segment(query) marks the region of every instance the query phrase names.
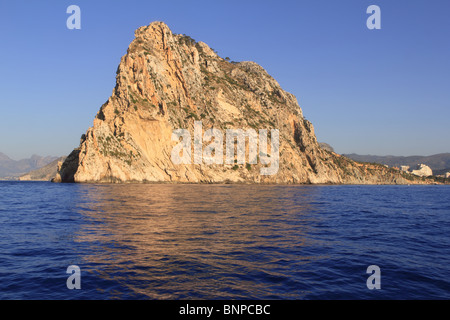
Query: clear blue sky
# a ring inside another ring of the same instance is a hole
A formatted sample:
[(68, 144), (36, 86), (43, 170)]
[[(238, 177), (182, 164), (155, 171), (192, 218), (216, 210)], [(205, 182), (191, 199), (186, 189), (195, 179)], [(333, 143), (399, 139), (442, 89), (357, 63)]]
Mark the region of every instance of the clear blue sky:
[[(133, 38), (135, 29), (156, 20), (166, 22), (174, 33), (184, 33), (199, 41), (205, 41), (222, 56), (237, 61), (252, 60), (263, 66), (285, 89), (296, 96), (306, 118), (314, 124), (318, 140), (329, 143), (340, 153), (411, 155), (426, 155), (450, 151), (450, 0), (363, 0), (255, 1), (251, 0), (205, 1), (80, 1), (4, 1), (0, 3), (0, 151), (16, 159), (28, 157), (32, 154), (49, 155), (66, 155), (78, 145), (80, 136), (90, 127), (99, 108), (109, 97), (115, 84), (115, 74), (119, 62)], [(81, 30), (68, 30), (66, 9), (71, 3), (81, 7)], [(381, 30), (368, 30), (366, 9), (371, 3), (381, 7)]]

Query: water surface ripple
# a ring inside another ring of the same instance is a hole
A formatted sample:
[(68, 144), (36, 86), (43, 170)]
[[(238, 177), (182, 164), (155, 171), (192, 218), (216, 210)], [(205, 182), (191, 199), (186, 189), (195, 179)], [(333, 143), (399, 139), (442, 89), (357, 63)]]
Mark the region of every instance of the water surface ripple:
[[(450, 186), (272, 186), (250, 185), (149, 185), (137, 184), (115, 185), (53, 184), (44, 182), (0, 182), (0, 299), (450, 299)], [(78, 265), (81, 269), (81, 290), (69, 290), (66, 286), (68, 265)], [(366, 285), (368, 265), (378, 265), (381, 269), (381, 290), (369, 290)]]

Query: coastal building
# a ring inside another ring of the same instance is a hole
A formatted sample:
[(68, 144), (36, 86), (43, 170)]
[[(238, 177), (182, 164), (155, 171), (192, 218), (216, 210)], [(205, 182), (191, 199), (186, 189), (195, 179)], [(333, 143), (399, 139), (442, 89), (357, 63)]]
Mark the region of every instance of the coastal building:
[(400, 165), (400, 170), (406, 172), (408, 172), (410, 168), (410, 166), (408, 166), (402, 165), (401, 167)]

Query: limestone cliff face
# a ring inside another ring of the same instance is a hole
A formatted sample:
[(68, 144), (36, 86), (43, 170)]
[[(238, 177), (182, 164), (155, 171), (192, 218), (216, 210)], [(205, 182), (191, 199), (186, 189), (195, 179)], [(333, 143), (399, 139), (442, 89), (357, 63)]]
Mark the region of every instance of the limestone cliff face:
[(428, 166), (424, 164), (418, 164), (416, 170), (412, 170), (412, 174), (423, 177), (431, 176), (433, 174), (432, 169)]
[[(71, 182), (186, 182), (200, 183), (243, 182), (260, 183), (411, 183), (397, 171), (379, 166), (359, 164), (351, 160), (320, 148), (315, 136), (312, 124), (305, 119), (295, 97), (282, 89), (278, 83), (260, 66), (252, 62), (229, 62), (221, 58), (205, 43), (195, 41), (187, 36), (174, 34), (163, 22), (155, 22), (136, 30), (134, 39), (123, 57), (117, 70), (116, 85), (110, 98), (100, 109), (91, 128), (82, 137), (79, 147), (74, 150), (60, 167), (54, 181)], [(260, 168), (266, 166), (259, 161), (255, 164), (175, 164), (171, 158), (172, 149), (179, 143), (172, 140), (172, 131), (182, 128), (187, 129), (194, 137), (194, 121), (201, 121), (203, 130), (214, 128), (223, 132), (227, 129), (279, 129), (279, 169), (275, 175), (260, 175)]]

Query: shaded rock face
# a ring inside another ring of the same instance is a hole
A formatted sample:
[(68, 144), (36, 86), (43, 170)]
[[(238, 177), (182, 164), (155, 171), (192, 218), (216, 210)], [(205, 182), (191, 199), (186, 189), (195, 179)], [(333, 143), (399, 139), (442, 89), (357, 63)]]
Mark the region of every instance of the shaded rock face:
[[(253, 62), (230, 63), (220, 57), (204, 43), (195, 41), (187, 36), (174, 34), (163, 22), (155, 22), (135, 30), (135, 37), (117, 68), (116, 85), (111, 96), (100, 109), (91, 128), (82, 137), (80, 144), (60, 167), (54, 181), (69, 182), (179, 182), (206, 183), (240, 182), (259, 183), (409, 183), (395, 170), (360, 164), (319, 147), (312, 124), (305, 119), (295, 97), (282, 89), (276, 81), (260, 66)], [(217, 129), (225, 134), (226, 129), (269, 129), (277, 129), (279, 133), (279, 168), (275, 175), (260, 175), (262, 164), (213, 164), (174, 164), (171, 158), (172, 149), (180, 142), (172, 140), (172, 132), (177, 129), (186, 129), (194, 136), (194, 121), (201, 121), (203, 130)]]

